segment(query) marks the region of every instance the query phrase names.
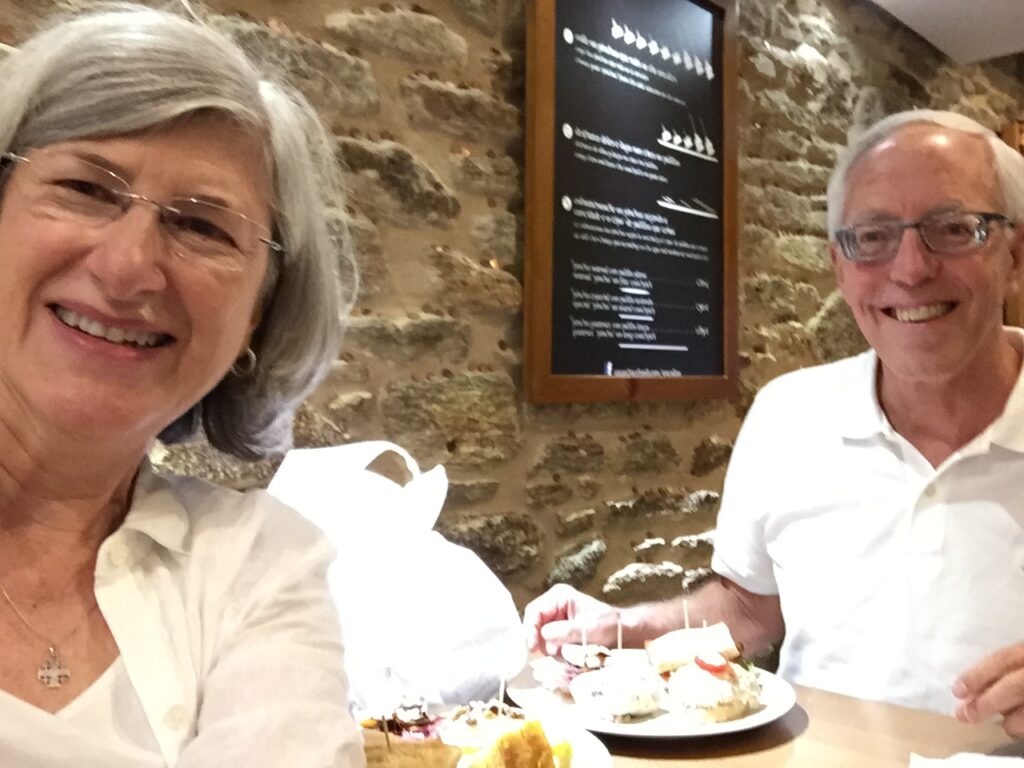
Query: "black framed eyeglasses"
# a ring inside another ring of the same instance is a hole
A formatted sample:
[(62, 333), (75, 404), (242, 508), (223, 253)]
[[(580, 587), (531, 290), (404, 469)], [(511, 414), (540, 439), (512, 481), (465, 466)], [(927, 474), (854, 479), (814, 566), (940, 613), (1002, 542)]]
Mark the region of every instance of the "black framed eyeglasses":
[(838, 230), (835, 237), (846, 260), (857, 262), (875, 262), (888, 260), (895, 257), (905, 230), (916, 229), (928, 250), (939, 255), (963, 255), (979, 249), (987, 242), (993, 222), (1012, 228), (1015, 224), (1004, 214), (988, 212), (942, 211), (929, 214), (914, 222), (903, 222), (896, 220), (887, 220), (851, 225)]
[(49, 148), (30, 150), (23, 155), (10, 152), (0, 153), (0, 159), (8, 163), (24, 165), (28, 173), (26, 179), (26, 194), (36, 208), (56, 217), (88, 227), (101, 227), (119, 218), (135, 203), (145, 203), (158, 209), (160, 225), (176, 246), (173, 252), (190, 263), (217, 270), (239, 271), (247, 268), (261, 244), (273, 252), (280, 253), (284, 248), (273, 239), (270, 229), (239, 212), (213, 202), (193, 197), (177, 197), (166, 202), (159, 202), (134, 192), (128, 182), (113, 172), (73, 153)]

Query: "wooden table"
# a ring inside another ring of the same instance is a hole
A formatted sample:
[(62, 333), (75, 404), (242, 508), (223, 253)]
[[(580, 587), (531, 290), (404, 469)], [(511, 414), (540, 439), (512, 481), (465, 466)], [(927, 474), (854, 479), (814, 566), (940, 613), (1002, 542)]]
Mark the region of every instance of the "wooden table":
[(911, 751), (929, 757), (946, 757), (957, 752), (974, 752), (1024, 757), (1024, 742), (1015, 743), (995, 724), (965, 725), (950, 717), (852, 698), (797, 686), (798, 705), (778, 721), (751, 731), (706, 738), (666, 740), (601, 737), (613, 756), (614, 768), (792, 768), (907, 768)]

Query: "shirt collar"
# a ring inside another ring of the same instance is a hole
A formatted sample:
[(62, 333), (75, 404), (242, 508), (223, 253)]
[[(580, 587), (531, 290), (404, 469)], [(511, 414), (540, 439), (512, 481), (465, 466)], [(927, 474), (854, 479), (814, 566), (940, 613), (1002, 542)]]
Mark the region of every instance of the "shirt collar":
[(878, 436), (889, 437), (893, 436), (893, 430), (881, 407), (877, 393), (877, 374), (878, 360), (874, 350), (869, 350), (853, 358), (853, 370), (836, 394), (836, 402), (840, 409), (838, 414), (840, 435), (844, 438), (855, 440), (866, 440)]
[[(877, 390), (877, 378), (878, 358), (872, 349), (854, 358), (858, 366), (837, 395), (836, 402), (840, 404), (840, 434), (845, 438), (856, 440), (866, 440), (878, 436), (895, 438), (895, 433), (880, 405)], [(1024, 453), (1024, 364), (1002, 412), (986, 431), (989, 442), (1014, 451)], [(1024, 355), (1024, 329), (1012, 327), (1004, 329), (1012, 334), (1014, 347)]]
[[(1016, 452), (1024, 453), (1024, 365), (1022, 365), (1015, 384), (1008, 398), (1003, 411), (995, 420), (988, 430), (991, 443)], [(1024, 329), (1013, 327), (1004, 329), (1012, 334), (1012, 343), (1019, 354), (1024, 354)]]
[(129, 511), (121, 527), (122, 530), (134, 530), (150, 538), (158, 545), (180, 554), (185, 554), (189, 550), (188, 537), (190, 522), (188, 514), (166, 480), (155, 473), (148, 459), (144, 459), (139, 470)]

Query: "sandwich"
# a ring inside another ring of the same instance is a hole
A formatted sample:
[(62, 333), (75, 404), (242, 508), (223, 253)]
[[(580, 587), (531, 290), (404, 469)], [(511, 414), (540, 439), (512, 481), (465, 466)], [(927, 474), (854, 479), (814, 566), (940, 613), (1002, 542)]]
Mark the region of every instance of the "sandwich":
[(676, 630), (644, 643), (651, 664), (661, 674), (667, 673), (693, 661), (697, 656), (718, 654), (728, 660), (740, 658), (741, 650), (724, 623), (720, 622), (709, 626)]

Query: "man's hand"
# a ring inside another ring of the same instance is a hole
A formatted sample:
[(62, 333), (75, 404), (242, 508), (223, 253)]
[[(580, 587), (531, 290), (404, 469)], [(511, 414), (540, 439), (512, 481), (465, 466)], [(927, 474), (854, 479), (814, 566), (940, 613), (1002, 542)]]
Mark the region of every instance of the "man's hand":
[(961, 701), (956, 712), (957, 718), (965, 722), (979, 722), (999, 714), (1003, 715), (1003, 727), (1009, 735), (1015, 738), (1024, 738), (1024, 642), (997, 650), (963, 674), (953, 687), (953, 692)]
[(557, 655), (563, 644), (582, 642), (582, 630), (585, 625), (587, 632), (587, 642), (613, 647), (617, 641), (617, 630), (618, 610), (565, 584), (557, 584), (528, 604), (524, 612), (524, 626), (528, 648), (552, 656)]

